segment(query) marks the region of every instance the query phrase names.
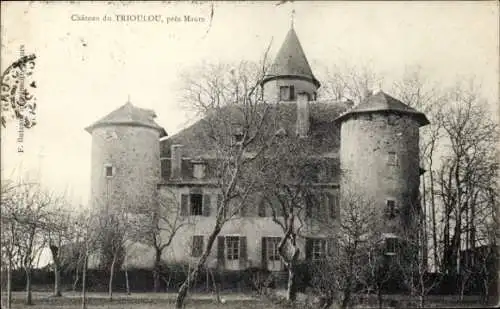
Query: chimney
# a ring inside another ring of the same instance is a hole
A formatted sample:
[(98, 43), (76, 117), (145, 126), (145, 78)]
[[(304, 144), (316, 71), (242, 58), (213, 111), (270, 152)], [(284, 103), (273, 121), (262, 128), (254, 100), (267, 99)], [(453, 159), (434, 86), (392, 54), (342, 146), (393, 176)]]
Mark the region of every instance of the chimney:
[(307, 137), (309, 130), (309, 101), (307, 93), (298, 93), (297, 96), (297, 118), (296, 129), (298, 137)]
[(171, 146), (171, 179), (177, 179), (181, 178), (182, 155), (182, 149), (183, 145), (177, 144), (175, 144)]
[(345, 105), (348, 110), (352, 108), (354, 106), (354, 102), (352, 100), (348, 99), (345, 101)]

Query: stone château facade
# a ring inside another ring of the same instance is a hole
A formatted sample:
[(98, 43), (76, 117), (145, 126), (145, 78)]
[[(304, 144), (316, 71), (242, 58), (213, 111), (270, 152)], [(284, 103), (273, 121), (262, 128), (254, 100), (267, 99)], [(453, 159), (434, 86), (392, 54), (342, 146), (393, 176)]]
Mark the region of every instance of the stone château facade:
[[(333, 222), (339, 220), (339, 197), (348, 189), (370, 200), (385, 213), (391, 214), (384, 217), (387, 235), (398, 235), (405, 226), (411, 225), (410, 209), (418, 203), (419, 177), (419, 127), (428, 124), (426, 116), (385, 93), (381, 92), (370, 95), (362, 102), (354, 107), (351, 101), (343, 102), (316, 99), (320, 83), (314, 75), (293, 27), (288, 33), (269, 71), (261, 83), (264, 103), (280, 105), (283, 120), (280, 129), (287, 135), (294, 135), (302, 138), (310, 155), (317, 161), (315, 182), (327, 195), (317, 207), (325, 217)], [(140, 212), (142, 206), (157, 199), (174, 201), (178, 206), (179, 215), (192, 223), (180, 229), (163, 256), (166, 261), (190, 262), (198, 258), (215, 221), (219, 194), (209, 162), (213, 159), (202, 122), (198, 122), (173, 136), (166, 137), (166, 133), (154, 120), (154, 112), (136, 107), (129, 102), (86, 129), (92, 136), (92, 173), (91, 196), (93, 205), (108, 208), (113, 207)], [(249, 207), (224, 225), (208, 260), (208, 266), (239, 271), (248, 267), (264, 267), (270, 270), (283, 269), (276, 247), (284, 233), (256, 198), (254, 207)], [(300, 259), (320, 257), (332, 248), (331, 235), (311, 225), (306, 227), (299, 240)], [(132, 254), (142, 262), (137, 266), (152, 266), (152, 248), (141, 247)], [(312, 211), (308, 210), (305, 215), (310, 216)], [(340, 170), (344, 171), (346, 176), (341, 176)]]

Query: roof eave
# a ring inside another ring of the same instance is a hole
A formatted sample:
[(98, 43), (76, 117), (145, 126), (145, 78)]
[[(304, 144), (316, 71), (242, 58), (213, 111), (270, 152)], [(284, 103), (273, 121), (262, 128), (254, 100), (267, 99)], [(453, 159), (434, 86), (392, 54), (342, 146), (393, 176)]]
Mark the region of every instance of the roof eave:
[(314, 76), (301, 75), (291, 74), (286, 74), (282, 75), (265, 75), (261, 82), (261, 86), (265, 83), (272, 80), (279, 79), (298, 79), (305, 80), (311, 82), (318, 88), (322, 85), (321, 84)]
[(340, 123), (351, 116), (355, 114), (359, 114), (378, 113), (388, 112), (399, 113), (413, 116), (417, 121), (419, 124), (419, 126), (424, 126), (430, 124), (430, 122), (425, 115), (425, 114), (418, 112), (414, 112), (398, 110), (393, 110), (381, 109), (379, 110), (367, 110), (349, 111), (345, 113), (334, 119), (334, 122), (339, 123)]

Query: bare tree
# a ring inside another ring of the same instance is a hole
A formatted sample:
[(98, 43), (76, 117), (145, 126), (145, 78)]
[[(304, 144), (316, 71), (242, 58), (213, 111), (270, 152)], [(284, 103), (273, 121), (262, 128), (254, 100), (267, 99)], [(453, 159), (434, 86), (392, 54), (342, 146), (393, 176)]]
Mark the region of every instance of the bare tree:
[(325, 66), (320, 66), (320, 75), (322, 75), (323, 84), (319, 91), (319, 96), (336, 100), (342, 100), (347, 99), (352, 101), (356, 104), (360, 103), (375, 87), (380, 87), (384, 78), (367, 65), (358, 66), (346, 65), (342, 66), (334, 65), (329, 67)]
[(329, 308), (336, 300), (343, 309), (351, 306), (353, 301), (352, 297), (359, 279), (366, 276), (369, 254), (380, 245), (381, 238), (380, 213), (374, 207), (371, 202), (346, 189), (342, 194), (340, 200), (340, 221), (336, 232), (337, 238), (334, 251), (330, 253), (328, 257), (313, 264), (312, 271), (312, 284), (315, 290), (322, 295), (322, 308)]
[[(6, 267), (7, 277), (7, 291), (6, 308), (10, 309), (12, 304), (12, 271), (16, 264), (20, 265), (19, 261), (18, 242), (20, 234), (18, 229), (18, 225), (14, 219), (17, 208), (15, 202), (15, 192), (18, 186), (12, 181), (6, 179), (1, 182), (1, 206), (2, 210), (0, 214), (1, 220), (1, 252), (2, 268)], [(7, 265), (2, 265), (6, 262)]]
[(64, 252), (74, 239), (74, 221), (70, 212), (65, 207), (67, 206), (64, 196), (59, 197), (54, 199), (50, 215), (48, 215), (43, 229), (45, 240), (50, 250), (52, 258), (54, 275), (54, 296), (58, 297), (62, 296), (61, 289), (61, 271), (67, 257)]
[(31, 277), (33, 267), (36, 266), (39, 256), (45, 244), (43, 234), (43, 230), (46, 225), (46, 221), (49, 213), (48, 209), (52, 204), (54, 200), (53, 195), (42, 188), (37, 184), (32, 184), (21, 182), (16, 185), (13, 193), (10, 197), (10, 206), (7, 213), (2, 213), (5, 221), (10, 222), (9, 226), (10, 234), (11, 246), (14, 245), (21, 263), (26, 275), (26, 305), (33, 305)]
[(100, 238), (99, 221), (99, 214), (88, 211), (84, 211), (76, 215), (74, 230), (74, 245), (77, 249), (77, 252), (75, 264), (77, 270), (80, 266), (82, 270), (82, 279), (81, 296), (82, 300), (81, 305), (82, 309), (87, 309), (87, 274), (89, 257), (98, 253), (99, 248), (98, 247)]
[(404, 285), (408, 288), (412, 296), (417, 296), (419, 300), (419, 308), (425, 307), (426, 295), (441, 282), (442, 277), (440, 273), (431, 274), (428, 270), (426, 250), (427, 245), (426, 230), (427, 226), (423, 211), (417, 206), (412, 206), (410, 214), (415, 219), (410, 229), (405, 230), (402, 238), (398, 245), (396, 252), (395, 261)]
[(481, 99), (475, 86), (471, 84), (460, 84), (448, 93), (448, 103), (443, 111), (442, 122), (444, 137), (445, 151), (438, 174), (439, 197), (444, 207), (443, 240), (443, 270), (448, 273), (460, 275), (462, 243), (468, 249), (476, 246), (478, 225), (476, 226), (482, 208), (490, 202), (486, 197), (488, 192), (493, 186), (498, 169), (494, 152), (491, 151), (498, 142), (498, 127), (490, 117), (490, 113)]
[(182, 308), (188, 290), (204, 267), (211, 250), (225, 222), (246, 205), (256, 186), (257, 180), (250, 171), (259, 165), (254, 163), (264, 154), (269, 136), (269, 129), (266, 124), (270, 116), (270, 107), (261, 101), (262, 95), (259, 86), (266, 71), (265, 58), (262, 65), (254, 65), (250, 63), (243, 62), (236, 66), (226, 65), (205, 66), (199, 71), (192, 75), (187, 75), (184, 80), (185, 90), (185, 103), (203, 117), (198, 123), (204, 127), (202, 140), (207, 142), (205, 151), (212, 156), (213, 168), (216, 173), (214, 179), (219, 192), (218, 210), (215, 215), (215, 221), (202, 254), (182, 285), (179, 290), (176, 301), (176, 308)]
[(99, 232), (98, 236), (100, 248), (101, 266), (108, 270), (109, 270), (108, 291), (108, 297), (111, 302), (113, 299), (113, 282), (116, 269), (121, 269), (126, 252), (126, 246), (129, 242), (130, 238), (130, 214), (124, 211), (117, 209), (110, 210), (106, 209), (100, 214), (98, 226)]
[[(262, 170), (260, 175), (261, 185), (260, 191), (262, 196), (262, 208), (259, 212), (270, 212), (274, 223), (281, 228), (283, 235), (278, 245), (278, 251), (281, 259), (288, 273), (288, 279), (286, 299), (290, 301), (295, 301), (297, 292), (296, 281), (296, 269), (300, 253), (299, 238), (304, 236), (303, 232), (306, 222), (331, 225), (337, 215), (335, 197), (332, 193), (318, 185), (319, 181), (324, 181), (333, 175), (325, 175), (324, 179), (319, 179), (319, 168), (332, 171), (335, 169), (335, 160), (330, 158), (319, 159), (314, 156), (309, 156), (308, 142), (292, 133), (290, 137), (283, 128), (276, 132), (276, 138), (271, 147), (270, 156), (265, 157), (267, 168)], [(330, 231), (330, 225), (326, 229)]]
[(142, 215), (134, 215), (132, 220), (131, 229), (131, 239), (136, 240), (149, 246), (154, 249), (153, 280), (154, 289), (155, 293), (160, 291), (161, 260), (164, 250), (169, 247), (177, 232), (183, 227), (189, 224), (188, 218), (181, 216), (181, 208), (175, 194), (169, 191), (167, 192), (159, 193), (159, 197), (150, 212)]

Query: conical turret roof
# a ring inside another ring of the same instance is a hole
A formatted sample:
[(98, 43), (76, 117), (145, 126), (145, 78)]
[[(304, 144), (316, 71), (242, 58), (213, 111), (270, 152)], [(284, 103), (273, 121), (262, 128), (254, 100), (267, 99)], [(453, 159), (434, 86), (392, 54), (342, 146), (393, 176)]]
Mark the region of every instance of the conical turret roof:
[(319, 87), (320, 83), (314, 76), (308, 61), (306, 57), (294, 28), (292, 27), (287, 34), (285, 39), (273, 63), (265, 77), (263, 82), (279, 77), (296, 77), (308, 79)]
[(140, 108), (133, 105), (129, 102), (120, 107), (94, 123), (85, 129), (87, 131), (91, 133), (94, 128), (98, 127), (114, 125), (122, 125), (139, 126), (152, 128), (160, 131), (160, 137), (166, 136), (167, 134), (165, 130), (154, 121), (154, 119), (156, 116), (155, 112), (152, 110)]
[(391, 112), (412, 115), (420, 124), (422, 126), (429, 124), (427, 117), (422, 113), (407, 105), (393, 97), (380, 90), (380, 91), (369, 96), (357, 106), (338, 117), (335, 121), (342, 121), (354, 114), (368, 113), (375, 112)]

